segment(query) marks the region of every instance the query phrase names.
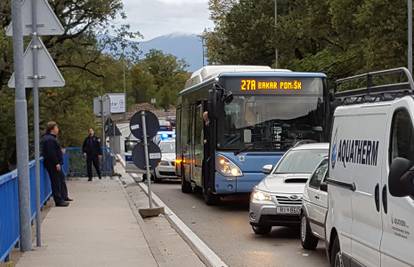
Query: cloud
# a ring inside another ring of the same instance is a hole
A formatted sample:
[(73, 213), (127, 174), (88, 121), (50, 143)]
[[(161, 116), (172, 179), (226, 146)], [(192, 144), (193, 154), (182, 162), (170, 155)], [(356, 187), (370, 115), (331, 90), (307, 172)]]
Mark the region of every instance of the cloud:
[(124, 9), (127, 15), (127, 20), (125, 21), (131, 25), (131, 29), (140, 31), (144, 36), (145, 40), (151, 39), (157, 36), (163, 35), (176, 32), (191, 33), (200, 33), (206, 28), (212, 28), (213, 24), (209, 19), (208, 0), (124, 0)]

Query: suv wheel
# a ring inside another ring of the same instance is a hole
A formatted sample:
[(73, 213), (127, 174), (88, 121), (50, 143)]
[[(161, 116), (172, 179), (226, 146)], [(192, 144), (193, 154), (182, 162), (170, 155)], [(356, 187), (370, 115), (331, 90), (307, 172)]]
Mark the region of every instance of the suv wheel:
[(344, 267), (342, 256), (340, 249), (340, 245), (338, 237), (335, 237), (335, 239), (332, 246), (330, 255), (331, 263), (331, 267)]
[(307, 218), (304, 213), (302, 213), (301, 218), (301, 240), (302, 246), (304, 249), (311, 250), (315, 250), (317, 246), (319, 239), (313, 235), (310, 227), (309, 222)]
[(256, 225), (252, 226), (252, 228), (255, 234), (260, 235), (265, 235), (270, 233), (272, 228), (272, 226), (264, 225)]

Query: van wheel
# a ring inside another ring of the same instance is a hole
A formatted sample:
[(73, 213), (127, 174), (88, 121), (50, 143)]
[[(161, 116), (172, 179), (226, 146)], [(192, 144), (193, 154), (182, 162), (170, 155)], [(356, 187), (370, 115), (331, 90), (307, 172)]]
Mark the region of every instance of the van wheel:
[(252, 228), (255, 234), (258, 235), (266, 235), (270, 233), (272, 228), (272, 226), (264, 225), (253, 225)]
[(204, 200), (207, 205), (216, 205), (220, 203), (220, 197), (216, 195), (212, 194), (211, 189), (209, 188), (207, 188), (203, 190), (203, 194)]
[(319, 239), (312, 234), (308, 219), (307, 218), (304, 213), (302, 213), (301, 218), (301, 240), (302, 246), (304, 249), (311, 250), (315, 250), (317, 246)]
[(340, 246), (338, 237), (335, 237), (335, 239), (332, 246), (330, 256), (331, 261), (330, 263), (331, 267), (344, 267), (341, 251), (340, 250)]
[(181, 191), (184, 193), (192, 193), (193, 190), (190, 182), (186, 181), (184, 177), (182, 177), (181, 180)]

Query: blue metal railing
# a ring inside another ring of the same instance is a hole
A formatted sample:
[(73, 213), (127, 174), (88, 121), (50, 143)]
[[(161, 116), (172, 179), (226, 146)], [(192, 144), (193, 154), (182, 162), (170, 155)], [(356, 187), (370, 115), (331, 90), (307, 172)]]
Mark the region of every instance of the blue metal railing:
[[(19, 228), (18, 183), (18, 175), (16, 170), (0, 176), (0, 263), (8, 259), (10, 253), (18, 242), (20, 237)], [(86, 176), (86, 168), (85, 161), (82, 156), (81, 149), (76, 146), (71, 148), (67, 148), (64, 157), (63, 171), (68, 176)], [(48, 174), (43, 165), (43, 159), (41, 159), (40, 170), (40, 192), (41, 206), (45, 205), (52, 193), (50, 181)], [(33, 220), (36, 215), (36, 195), (35, 162), (31, 161), (29, 164), (30, 182), (30, 191), (31, 215)], [(114, 161), (110, 148), (105, 148), (105, 162), (102, 162), (103, 175), (112, 175)]]
[[(68, 155), (67, 160), (68, 171), (66, 173), (68, 177), (87, 177), (86, 159), (84, 157), (80, 147), (71, 147), (66, 149), (66, 154)], [(103, 176), (112, 176), (114, 172), (114, 156), (110, 148), (106, 147), (103, 150), (105, 154), (104, 160), (101, 160), (100, 165), (100, 169)], [(94, 167), (92, 169), (94, 173), (94, 176), (96, 176)]]
[[(18, 175), (16, 170), (0, 176), (0, 262), (7, 260), (8, 256), (18, 242), (20, 237), (19, 228), (19, 216), (18, 193)], [(40, 193), (41, 207), (45, 204), (51, 195), (51, 189), (50, 180), (46, 170), (44, 168), (43, 163), (43, 159), (41, 159), (40, 166)], [(30, 184), (30, 194), (31, 214), (33, 220), (36, 215), (36, 193), (35, 166), (35, 162), (31, 161), (29, 164)], [(68, 167), (67, 163), (69, 157), (65, 155), (65, 163), (63, 168), (67, 173)]]

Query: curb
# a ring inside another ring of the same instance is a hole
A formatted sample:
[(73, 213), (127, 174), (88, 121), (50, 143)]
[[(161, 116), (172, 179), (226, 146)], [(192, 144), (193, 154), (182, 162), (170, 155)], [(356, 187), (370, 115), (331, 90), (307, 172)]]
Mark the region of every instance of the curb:
[[(179, 234), (190, 246), (193, 250), (199, 257), (206, 266), (213, 267), (227, 267), (227, 264), (212, 250), (181, 220), (157, 195), (152, 192), (153, 201), (156, 205), (160, 207), (164, 207), (165, 211), (165, 216), (170, 223), (173, 227)], [(148, 187), (143, 183), (137, 183), (146, 194), (148, 195)]]

